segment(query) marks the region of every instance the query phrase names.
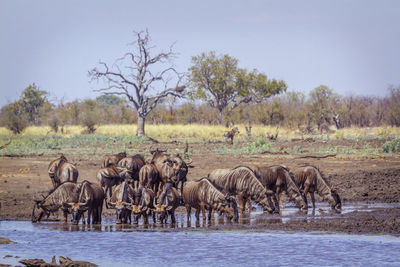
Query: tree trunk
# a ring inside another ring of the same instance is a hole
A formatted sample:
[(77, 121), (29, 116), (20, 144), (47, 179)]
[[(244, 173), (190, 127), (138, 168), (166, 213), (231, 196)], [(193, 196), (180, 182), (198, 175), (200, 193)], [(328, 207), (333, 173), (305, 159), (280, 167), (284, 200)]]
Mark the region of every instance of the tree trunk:
[(145, 136), (145, 117), (142, 117), (140, 114), (138, 117), (137, 127), (137, 131), (136, 135), (139, 136)]

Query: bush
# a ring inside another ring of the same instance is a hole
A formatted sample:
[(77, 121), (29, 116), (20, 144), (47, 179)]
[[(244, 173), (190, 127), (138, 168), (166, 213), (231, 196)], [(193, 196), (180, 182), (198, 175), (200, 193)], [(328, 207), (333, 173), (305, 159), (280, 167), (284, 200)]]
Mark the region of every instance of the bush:
[(5, 107), (5, 112), (6, 116), (3, 119), (3, 124), (10, 130), (15, 134), (19, 134), (28, 126), (28, 122), (26, 114), (18, 103), (13, 103)]
[(397, 138), (390, 141), (385, 142), (383, 145), (383, 152), (388, 153), (400, 152), (400, 139), (398, 138)]

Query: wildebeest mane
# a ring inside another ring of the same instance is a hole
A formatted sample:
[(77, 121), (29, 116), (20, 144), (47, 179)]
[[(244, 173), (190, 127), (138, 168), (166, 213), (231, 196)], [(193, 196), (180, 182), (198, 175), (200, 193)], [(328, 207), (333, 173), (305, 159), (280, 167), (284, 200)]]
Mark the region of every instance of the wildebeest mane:
[(53, 193), (62, 185), (68, 183), (74, 183), (70, 181), (65, 181), (57, 185), (57, 187), (51, 189), (44, 198), (46, 198)]

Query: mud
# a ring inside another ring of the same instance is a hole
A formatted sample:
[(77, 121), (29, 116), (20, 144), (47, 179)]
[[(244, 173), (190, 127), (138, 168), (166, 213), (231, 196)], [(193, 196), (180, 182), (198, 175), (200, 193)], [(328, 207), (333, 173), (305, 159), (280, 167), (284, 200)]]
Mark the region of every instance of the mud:
[[(400, 203), (400, 155), (390, 155), (346, 154), (325, 158), (301, 158), (319, 144), (312, 143), (308, 145), (304, 144), (301, 149), (303, 153), (295, 155), (285, 154), (218, 154), (214, 153), (216, 144), (194, 144), (190, 145), (194, 167), (189, 169), (188, 180), (195, 179), (205, 176), (212, 170), (218, 168), (229, 168), (240, 165), (252, 164), (259, 165), (263, 164), (267, 165), (282, 164), (292, 169), (308, 164), (316, 166), (322, 170), (330, 184), (337, 189), (344, 206), (354, 203)], [(51, 182), (47, 172), (47, 164), (58, 155), (54, 154), (49, 156), (5, 157), (0, 158), (0, 220), (30, 220), (34, 198), (39, 199), (41, 194), (45, 195), (51, 187)], [(400, 210), (398, 206), (366, 210), (358, 210), (333, 216), (319, 216), (319, 220), (291, 220), (286, 223), (280, 223), (256, 225), (250, 227), (276, 230), (301, 231), (328, 231), (350, 233), (379, 233), (399, 235), (400, 231)], [(65, 156), (73, 158), (77, 165), (79, 172), (78, 181), (87, 180), (96, 182), (96, 173), (100, 166), (102, 155), (80, 155), (78, 151), (74, 154)], [(163, 144), (162, 146), (173, 153), (183, 148), (183, 144)], [(135, 152), (143, 153), (148, 157), (148, 145), (140, 145)], [(103, 215), (107, 217), (113, 216), (113, 211), (106, 209)], [(291, 145), (299, 145), (293, 142), (289, 144), (285, 143), (277, 145), (286, 148)], [(355, 146), (356, 144), (350, 142), (342, 145)], [(177, 212), (183, 212), (184, 208), (179, 208)], [(317, 201), (321, 200), (317, 196)]]

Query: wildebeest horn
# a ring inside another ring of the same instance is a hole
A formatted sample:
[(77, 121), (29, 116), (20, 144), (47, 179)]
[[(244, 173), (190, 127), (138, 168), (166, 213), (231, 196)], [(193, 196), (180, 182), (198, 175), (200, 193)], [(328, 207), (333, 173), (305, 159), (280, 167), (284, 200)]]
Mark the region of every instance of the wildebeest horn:
[(116, 203), (115, 202), (111, 202), (111, 201), (107, 199), (106, 204), (107, 204), (107, 208), (111, 209), (115, 209)]
[(185, 161), (186, 165), (190, 165), (193, 161), (193, 159), (189, 157), (189, 161)]
[(63, 202), (63, 206), (68, 208), (73, 206), (74, 203), (71, 203)]

